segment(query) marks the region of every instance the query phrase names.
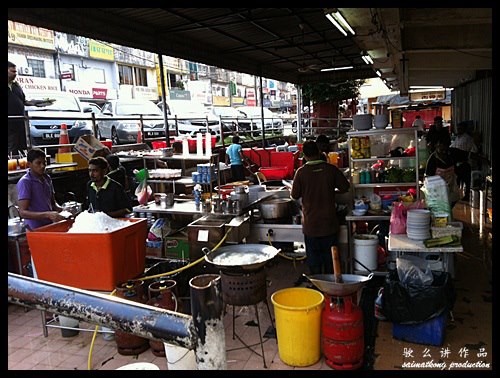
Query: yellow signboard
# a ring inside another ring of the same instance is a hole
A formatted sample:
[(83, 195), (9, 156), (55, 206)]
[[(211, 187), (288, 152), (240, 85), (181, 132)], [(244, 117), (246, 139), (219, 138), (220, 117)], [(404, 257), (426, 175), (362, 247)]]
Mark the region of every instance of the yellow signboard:
[(101, 59), (105, 60), (109, 60), (113, 61), (114, 59), (114, 49), (104, 44), (91, 39), (89, 39), (89, 56), (93, 58)]
[(213, 105), (216, 106), (230, 106), (230, 99), (229, 97), (221, 96), (215, 96), (214, 94), (213, 99)]
[(54, 31), (45, 29), (34, 26), (26, 25), (18, 22), (8, 21), (8, 43), (12, 43), (21, 45), (34, 47), (51, 50), (55, 50), (54, 41)]
[[(157, 86), (158, 94), (161, 98), (162, 92), (161, 84), (160, 69), (159, 64), (156, 64), (156, 70)], [(168, 98), (169, 98), (168, 84), (166, 81), (167, 81), (167, 68), (164, 66), (163, 68), (165, 84), (165, 97)]]

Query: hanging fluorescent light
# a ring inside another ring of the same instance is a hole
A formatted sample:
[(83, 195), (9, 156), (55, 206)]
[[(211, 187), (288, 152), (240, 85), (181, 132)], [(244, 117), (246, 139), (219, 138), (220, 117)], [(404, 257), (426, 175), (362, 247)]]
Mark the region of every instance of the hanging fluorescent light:
[(337, 67), (321, 69), (321, 72), (333, 71), (342, 70), (352, 69), (354, 67), (352, 66), (345, 66), (343, 67)]
[(355, 35), (355, 32), (349, 24), (338, 10), (333, 10), (325, 14), (325, 15), (331, 23), (335, 25), (340, 32), (345, 36), (347, 36), (347, 32), (349, 32), (353, 35)]
[(362, 58), (365, 63), (369, 65), (369, 64), (373, 64), (373, 61), (369, 54), (365, 53), (364, 55), (362, 52)]
[(410, 86), (410, 89), (444, 89), (444, 87), (442, 86)]
[(335, 20), (331, 14), (326, 14), (327, 19), (335, 26), (336, 26), (339, 31), (345, 36), (347, 36), (347, 34), (345, 30), (341, 27), (339, 23)]
[(380, 70), (376, 70), (376, 74), (380, 77), (381, 77), (381, 73)]

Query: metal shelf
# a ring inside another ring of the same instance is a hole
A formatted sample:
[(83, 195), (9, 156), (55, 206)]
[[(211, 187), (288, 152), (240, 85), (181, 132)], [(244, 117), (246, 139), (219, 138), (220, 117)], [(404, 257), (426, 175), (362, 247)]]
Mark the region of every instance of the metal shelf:
[(413, 182), (395, 183), (379, 183), (359, 184), (353, 184), (354, 189), (355, 188), (366, 188), (383, 187), (412, 186), (417, 186), (416, 182), (412, 181)]
[(411, 157), (405, 156), (407, 157), (376, 157), (368, 158), (356, 159), (352, 159), (353, 164), (354, 163), (363, 162), (371, 162), (380, 160), (384, 161), (395, 160), (403, 160), (401, 161), (408, 160), (414, 160), (417, 158), (414, 156), (409, 156)]

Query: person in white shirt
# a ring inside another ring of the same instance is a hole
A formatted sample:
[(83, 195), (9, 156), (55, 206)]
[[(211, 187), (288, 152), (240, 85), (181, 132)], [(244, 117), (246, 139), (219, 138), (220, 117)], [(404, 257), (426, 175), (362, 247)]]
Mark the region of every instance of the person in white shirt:
[(425, 121), (422, 120), (420, 115), (416, 115), (414, 122), (412, 123), (412, 127), (417, 127), (419, 131), (424, 131), (425, 125)]
[(455, 171), (457, 175), (457, 181), (458, 185), (464, 184), (464, 194), (463, 201), (468, 201), (471, 187), (471, 165), (469, 159), (474, 158), (478, 151), (477, 147), (474, 142), (472, 137), (467, 132), (467, 122), (460, 122), (457, 126), (457, 134), (455, 138), (451, 143), (450, 148), (451, 153), (454, 155), (456, 163)]

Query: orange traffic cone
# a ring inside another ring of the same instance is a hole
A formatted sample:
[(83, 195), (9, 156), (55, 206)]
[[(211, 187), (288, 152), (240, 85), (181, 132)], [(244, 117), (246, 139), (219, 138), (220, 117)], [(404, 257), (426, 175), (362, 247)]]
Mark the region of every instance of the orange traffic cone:
[(142, 134), (141, 128), (139, 123), (138, 125), (137, 142), (138, 143), (143, 143)]
[[(67, 126), (65, 123), (61, 124), (61, 128), (59, 140), (59, 144), (68, 144), (70, 143), (68, 134), (67, 130)], [(72, 152), (71, 151), (71, 147), (67, 146), (63, 147), (59, 147), (58, 152), (59, 154)]]

